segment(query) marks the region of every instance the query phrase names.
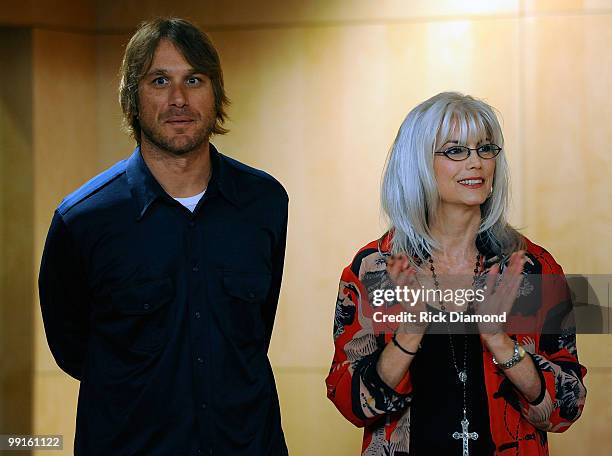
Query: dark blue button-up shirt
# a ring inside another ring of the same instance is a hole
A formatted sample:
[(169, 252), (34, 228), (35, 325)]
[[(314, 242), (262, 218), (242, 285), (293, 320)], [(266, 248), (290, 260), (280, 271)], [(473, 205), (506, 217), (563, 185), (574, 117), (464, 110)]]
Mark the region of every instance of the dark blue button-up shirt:
[(61, 369), (80, 381), (75, 443), (75, 455), (158, 455), (283, 455), (287, 453), (281, 426), (277, 392), (267, 354), (279, 295), (285, 250), (288, 197), (282, 186), (272, 177), (220, 154), (211, 144), (212, 177), (206, 192), (193, 213), (165, 193), (148, 169), (138, 148), (129, 159), (119, 162), (64, 199), (55, 212), (45, 246), (39, 278), (40, 300), (47, 339), (52, 353)]

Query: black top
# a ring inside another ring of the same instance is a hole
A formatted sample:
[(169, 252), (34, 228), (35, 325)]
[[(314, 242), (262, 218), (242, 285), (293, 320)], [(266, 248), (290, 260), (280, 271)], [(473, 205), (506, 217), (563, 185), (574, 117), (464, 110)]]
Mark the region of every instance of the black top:
[[(462, 432), (461, 421), (463, 417), (463, 390), (454, 364), (448, 334), (439, 334), (425, 333), (421, 343), (421, 348), (410, 367), (410, 371), (414, 392), (411, 404), (410, 429), (410, 456), (446, 455), (453, 456), (461, 455), (463, 440), (457, 440), (452, 437), (453, 432)], [(479, 456), (492, 455), (495, 449), (490, 430), (487, 396), (485, 388), (482, 353), (483, 349), (479, 335), (473, 334), (452, 334), (457, 366), (462, 370), (464, 365), (465, 339), (467, 337), (467, 371), (468, 375), (467, 390), (467, 405), (469, 425), (468, 432), (478, 432), (478, 439), (469, 441), (469, 454)]]
[(118, 163), (63, 200), (55, 212), (44, 249), (39, 280), (41, 308), (49, 346), (60, 368), (80, 381), (75, 443), (75, 455), (133, 455), (162, 456), (213, 455), (287, 455), (274, 380), (267, 354), (279, 295), (285, 250), (288, 197), (282, 186), (273, 177), (222, 155), (211, 145), (212, 177), (205, 195), (192, 213), (167, 194), (150, 173), (137, 147), (131, 157)]

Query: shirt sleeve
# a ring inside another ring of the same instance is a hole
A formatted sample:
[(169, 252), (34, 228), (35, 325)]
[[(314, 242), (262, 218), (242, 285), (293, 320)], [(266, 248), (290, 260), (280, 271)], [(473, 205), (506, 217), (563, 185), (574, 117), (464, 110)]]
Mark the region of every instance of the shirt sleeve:
[(564, 432), (581, 416), (586, 397), (586, 389), (582, 380), (586, 373), (586, 368), (579, 363), (576, 344), (575, 325), (573, 320), (571, 295), (560, 267), (558, 272), (545, 278), (547, 300), (552, 300), (552, 306), (546, 306), (546, 312), (542, 323), (543, 331), (537, 341), (537, 350), (530, 354), (538, 371), (543, 386), (540, 396), (530, 403), (525, 397), (519, 394), (522, 415), (538, 429), (548, 432)]
[(41, 310), (47, 341), (53, 356), (60, 368), (77, 380), (81, 380), (89, 333), (88, 308), (88, 296), (84, 273), (75, 244), (61, 215), (56, 211), (52, 220), (44, 248), (38, 281)]
[(272, 253), (272, 272), (270, 289), (267, 296), (265, 306), (263, 310), (263, 318), (265, 326), (267, 350), (269, 346), (271, 338), (280, 294), (284, 265), (288, 218), (288, 201), (285, 197), (284, 201), (282, 222), (279, 231), (279, 235)]
[(376, 335), (372, 329), (372, 320), (368, 317), (364, 317), (364, 306), (368, 303), (367, 293), (363, 284), (348, 266), (343, 272), (340, 280), (339, 291), (335, 309), (334, 328), (334, 339), (335, 351), (329, 375), (326, 379), (327, 395), (344, 417), (358, 427), (366, 426), (386, 414), (403, 410), (410, 404), (412, 388), (408, 373), (394, 389), (389, 386), (379, 377), (376, 367), (379, 357), (386, 344), (384, 334)]

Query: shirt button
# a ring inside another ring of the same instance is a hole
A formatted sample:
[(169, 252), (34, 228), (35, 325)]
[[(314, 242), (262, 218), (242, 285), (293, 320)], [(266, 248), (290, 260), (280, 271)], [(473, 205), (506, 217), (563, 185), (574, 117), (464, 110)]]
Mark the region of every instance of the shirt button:
[(151, 307), (150, 306), (148, 303), (145, 303), (143, 306), (144, 309), (147, 310)]
[(199, 271), (199, 267), (196, 265), (192, 267), (192, 271), (194, 272), (198, 272)]
[(207, 406), (206, 403), (202, 403), (201, 406), (202, 409), (206, 409)]
[(189, 227), (193, 227), (195, 226), (195, 222), (192, 220), (193, 221), (189, 221)]
[(204, 361), (205, 360), (201, 357), (198, 357), (197, 360), (199, 363), (203, 363)]
[(195, 314), (195, 318), (198, 319), (199, 319), (201, 315), (199, 311), (196, 311)]

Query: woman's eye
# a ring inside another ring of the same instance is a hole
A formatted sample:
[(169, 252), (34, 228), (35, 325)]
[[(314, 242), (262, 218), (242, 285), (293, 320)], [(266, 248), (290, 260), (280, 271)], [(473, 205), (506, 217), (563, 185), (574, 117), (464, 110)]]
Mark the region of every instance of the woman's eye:
[(156, 85), (163, 85), (167, 82), (167, 78), (163, 77), (158, 77), (153, 80), (153, 84)]
[(463, 153), (463, 149), (459, 147), (454, 147), (447, 149), (446, 152), (447, 155), (459, 155)]
[(479, 148), (480, 152), (492, 152), (492, 145), (488, 144), (486, 145), (484, 145)]
[(187, 81), (188, 84), (192, 85), (199, 84), (201, 81), (202, 80), (198, 77), (190, 77)]

